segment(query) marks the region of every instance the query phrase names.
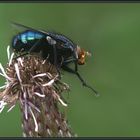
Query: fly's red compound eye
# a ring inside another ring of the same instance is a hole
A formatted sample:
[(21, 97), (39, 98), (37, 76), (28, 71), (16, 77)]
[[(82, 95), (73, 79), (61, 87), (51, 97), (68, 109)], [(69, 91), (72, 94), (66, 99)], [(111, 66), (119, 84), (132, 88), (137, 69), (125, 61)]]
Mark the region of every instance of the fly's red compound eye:
[(85, 51), (81, 49), (80, 53), (78, 55), (78, 64), (81, 65), (85, 64), (85, 55), (86, 55)]
[(78, 46), (77, 48), (78, 58), (78, 64), (80, 65), (84, 65), (85, 63), (86, 56), (91, 56), (91, 53), (88, 52)]

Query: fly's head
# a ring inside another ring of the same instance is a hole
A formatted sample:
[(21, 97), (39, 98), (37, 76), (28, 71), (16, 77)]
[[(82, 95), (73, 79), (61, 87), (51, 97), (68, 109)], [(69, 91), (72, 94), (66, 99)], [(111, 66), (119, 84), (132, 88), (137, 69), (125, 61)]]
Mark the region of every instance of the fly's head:
[(80, 65), (84, 65), (86, 61), (86, 56), (91, 56), (91, 53), (87, 51), (86, 51), (78, 46), (77, 47), (78, 60), (78, 64)]

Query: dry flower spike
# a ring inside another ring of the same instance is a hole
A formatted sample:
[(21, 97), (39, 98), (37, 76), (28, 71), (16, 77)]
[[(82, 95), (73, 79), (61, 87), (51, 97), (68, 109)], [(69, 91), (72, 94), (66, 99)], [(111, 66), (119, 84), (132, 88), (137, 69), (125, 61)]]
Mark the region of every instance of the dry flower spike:
[(14, 54), (13, 52), (10, 56), (9, 45), (7, 49), (8, 61), (8, 65), (5, 71), (3, 67), (0, 63), (0, 75), (6, 79), (5, 85), (0, 87), (2, 90), (0, 94), (0, 113), (6, 105), (9, 107), (8, 112), (12, 110), (18, 101), (23, 115), (22, 121), (23, 135), (25, 137), (73, 137), (75, 136), (71, 130), (64, 113), (60, 109), (58, 105), (59, 104), (62, 106), (66, 107), (67, 105), (62, 96), (62, 92), (69, 90), (69, 86), (63, 82), (59, 79), (57, 71), (55, 67), (46, 60), (42, 60), (39, 56), (31, 55), (26, 56), (17, 58), (18, 59), (13, 59)]

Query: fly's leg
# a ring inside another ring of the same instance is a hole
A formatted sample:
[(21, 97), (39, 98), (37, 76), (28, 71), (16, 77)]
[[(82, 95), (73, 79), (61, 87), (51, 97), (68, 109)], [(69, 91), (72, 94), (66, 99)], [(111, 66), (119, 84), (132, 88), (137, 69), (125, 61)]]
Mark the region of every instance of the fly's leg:
[(59, 78), (61, 79), (61, 75), (60, 70), (57, 63), (57, 54), (56, 47), (57, 46), (53, 45), (54, 58), (54, 64), (56, 67), (56, 69), (58, 73)]
[[(98, 92), (93, 88), (87, 84), (86, 83), (78, 72), (79, 71), (76, 71), (70, 68), (66, 65), (63, 65), (62, 67), (64, 70), (77, 75), (81, 82), (82, 82), (83, 86), (87, 87), (93, 91), (96, 95), (97, 96), (98, 96)], [(75, 68), (76, 70), (76, 65)]]
[(18, 58), (26, 55), (30, 53), (25, 53), (23, 54), (18, 55), (13, 59), (18, 59)]

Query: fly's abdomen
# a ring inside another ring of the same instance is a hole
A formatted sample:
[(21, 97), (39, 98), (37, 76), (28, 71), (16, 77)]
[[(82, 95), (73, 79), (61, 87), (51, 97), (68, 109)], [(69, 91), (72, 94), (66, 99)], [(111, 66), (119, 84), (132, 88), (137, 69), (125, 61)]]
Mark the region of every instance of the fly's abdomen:
[(42, 34), (30, 31), (28, 31), (26, 32), (21, 34), (20, 37), (21, 41), (25, 44), (29, 42), (28, 41), (39, 39), (40, 39), (44, 36)]
[(36, 32), (30, 31), (26, 31), (24, 32), (19, 34), (14, 37), (13, 40), (12, 45), (13, 49), (15, 49), (17, 51), (22, 51), (20, 50), (24, 51), (28, 51), (33, 45), (35, 43), (39, 40), (43, 38), (43, 34)]

